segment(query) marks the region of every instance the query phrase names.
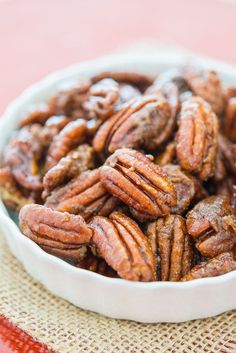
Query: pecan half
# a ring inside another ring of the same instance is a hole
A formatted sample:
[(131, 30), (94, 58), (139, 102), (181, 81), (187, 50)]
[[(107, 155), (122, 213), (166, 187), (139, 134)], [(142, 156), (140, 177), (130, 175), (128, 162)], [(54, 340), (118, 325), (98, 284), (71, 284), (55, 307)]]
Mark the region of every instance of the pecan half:
[(129, 84), (121, 83), (120, 86), (120, 102), (123, 103), (127, 102), (137, 97), (141, 96), (141, 92), (135, 87)]
[(156, 279), (155, 258), (151, 250), (146, 238), (136, 223), (128, 217), (119, 212), (115, 212), (110, 215), (109, 219), (104, 217), (96, 216), (90, 224), (94, 231), (92, 241), (97, 248), (98, 252), (113, 269), (118, 273), (121, 278), (134, 281), (152, 281)]
[(94, 160), (94, 155), (93, 148), (87, 144), (83, 144), (78, 147), (74, 150), (71, 151), (63, 158), (53, 167), (47, 172), (43, 179), (44, 193), (44, 198), (48, 197), (51, 191), (68, 180), (72, 179), (88, 169), (92, 169), (95, 167)]
[(83, 262), (86, 257), (87, 253), (87, 246), (81, 245), (77, 246), (73, 248), (71, 248), (70, 244), (69, 246), (63, 245), (63, 248), (59, 247), (56, 247), (56, 245), (52, 246), (40, 245), (41, 248), (46, 252), (50, 254), (60, 258), (67, 262), (68, 262), (74, 265)]
[(100, 168), (100, 177), (101, 181), (107, 190), (130, 207), (138, 212), (141, 220), (146, 219), (154, 219), (159, 216), (165, 215), (171, 212), (171, 207), (176, 205), (176, 191), (172, 183), (162, 168), (156, 165), (147, 157), (143, 154), (137, 151), (129, 149), (120, 149), (107, 159), (106, 164)]
[(219, 137), (219, 153), (221, 153), (221, 155), (222, 161), (226, 169), (227, 170), (232, 173), (236, 175), (236, 144), (234, 144), (227, 139), (227, 138), (220, 134)]
[(176, 151), (178, 160), (182, 168), (197, 174), (203, 181), (214, 175), (218, 142), (218, 121), (216, 116), (213, 112), (208, 104), (204, 100), (199, 97), (194, 97), (184, 102), (180, 113), (179, 126), (177, 134), (177, 142)]
[(213, 258), (206, 262), (203, 262), (197, 265), (190, 270), (181, 280), (183, 282), (201, 278), (212, 277), (218, 276), (230, 272), (234, 270), (236, 270), (236, 262), (230, 252), (226, 252), (219, 255)]
[(187, 228), (188, 232), (196, 241), (196, 247), (203, 256), (214, 257), (221, 253), (230, 251), (236, 243), (236, 218), (230, 205), (228, 197), (220, 196), (211, 196), (199, 202), (187, 215)]
[(175, 207), (174, 205), (171, 210), (173, 214), (174, 213), (180, 214), (184, 212), (189, 206), (195, 195), (196, 191), (195, 184), (194, 180), (192, 176), (189, 176), (181, 170), (180, 166), (171, 164), (170, 164), (162, 166), (163, 170), (167, 175), (173, 184), (176, 190), (177, 199), (177, 203)]
[(233, 142), (236, 143), (236, 95), (235, 97), (229, 98), (227, 102), (225, 113), (223, 119), (223, 131), (224, 135), (228, 138)]
[(161, 218), (149, 224), (147, 228), (146, 235), (147, 235), (153, 251), (157, 258), (157, 265), (160, 279), (163, 281), (179, 281), (182, 276), (183, 276), (191, 269), (193, 261), (193, 250), (191, 240), (186, 231), (185, 220), (181, 216), (175, 215), (170, 215), (164, 218)]
[(173, 124), (171, 118), (171, 113), (169, 105), (165, 98), (154, 96), (150, 96), (138, 97), (122, 108), (111, 118), (104, 123), (98, 130), (93, 142), (94, 149), (98, 152), (113, 152), (120, 148), (132, 148), (139, 149), (141, 146), (149, 150), (155, 149), (163, 143), (169, 137), (173, 130)]
[(49, 108), (47, 105), (44, 105), (37, 108), (37, 109), (31, 112), (25, 117), (20, 120), (20, 127), (33, 124), (42, 124), (42, 125), (47, 121), (49, 117), (53, 115), (53, 113)]
[(211, 106), (213, 111), (219, 116), (223, 111), (225, 106), (225, 102), (224, 93), (222, 88), (221, 83), (217, 74), (214, 70), (206, 70), (193, 66), (186, 66), (182, 68), (183, 76), (194, 95), (199, 96), (208, 102)]
[(5, 149), (4, 156), (4, 165), (9, 166), (11, 172), (17, 182), (25, 188), (31, 190), (42, 190), (42, 185), (41, 178), (39, 170), (39, 162), (42, 156), (44, 148), (41, 133), (43, 128), (39, 125), (32, 125), (21, 128), (10, 141)]
[(84, 140), (86, 128), (86, 124), (85, 120), (81, 119), (77, 119), (76, 121), (72, 121), (63, 128), (57, 136), (55, 136), (49, 148), (46, 160), (45, 169), (47, 172), (51, 168), (56, 165), (58, 161), (62, 158), (71, 150), (80, 144)]
[(92, 237), (92, 231), (86, 224), (84, 220), (81, 216), (67, 213), (58, 212), (41, 205), (31, 204), (32, 205), (27, 205), (22, 208), (19, 214), (19, 222), (22, 233), (34, 241), (41, 246), (60, 249), (78, 249), (78, 246), (84, 245), (89, 243)]
[(45, 205), (50, 208), (55, 209), (61, 212), (68, 212), (74, 214), (80, 214), (84, 219), (89, 220), (92, 216), (99, 215), (106, 216), (110, 214), (118, 204), (118, 200), (109, 194), (100, 181), (100, 174), (98, 169), (94, 169), (96, 170), (84, 172), (76, 178), (67, 183), (65, 186), (55, 189), (47, 199)]
[(80, 259), (76, 265), (76, 267), (82, 268), (108, 277), (118, 277), (117, 273), (113, 270), (113, 268), (108, 265), (105, 261), (105, 260), (100, 257), (95, 256), (92, 252), (88, 250), (86, 255), (84, 258)]

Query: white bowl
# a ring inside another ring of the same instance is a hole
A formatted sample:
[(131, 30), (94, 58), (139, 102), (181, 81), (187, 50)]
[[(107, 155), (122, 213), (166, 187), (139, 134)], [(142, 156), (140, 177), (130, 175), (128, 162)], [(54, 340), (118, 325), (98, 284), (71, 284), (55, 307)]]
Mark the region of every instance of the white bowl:
[[(132, 282), (120, 279), (108, 278), (89, 271), (73, 267), (60, 259), (46, 253), (32, 241), (24, 236), (8, 215), (2, 204), (0, 210), (0, 226), (11, 251), (19, 260), (30, 274), (51, 292), (84, 309), (94, 311), (113, 318), (126, 319), (149, 323), (160, 322), (179, 322), (213, 316), (232, 309), (236, 309), (236, 271), (214, 278), (200, 279), (184, 283), (157, 282), (147, 283)], [(85, 78), (104, 70), (123, 70), (138, 71), (149, 74), (155, 74), (171, 66), (178, 64), (183, 61), (183, 57), (163, 54), (156, 56), (116, 55), (85, 63), (79, 64), (53, 74), (29, 88), (13, 102), (9, 106), (0, 121), (0, 152), (8, 140), (12, 131), (18, 125), (19, 117), (30, 105), (44, 101), (69, 82), (82, 78)], [(203, 66), (216, 69), (226, 84), (236, 83), (236, 69), (225, 64), (205, 59), (198, 59)]]

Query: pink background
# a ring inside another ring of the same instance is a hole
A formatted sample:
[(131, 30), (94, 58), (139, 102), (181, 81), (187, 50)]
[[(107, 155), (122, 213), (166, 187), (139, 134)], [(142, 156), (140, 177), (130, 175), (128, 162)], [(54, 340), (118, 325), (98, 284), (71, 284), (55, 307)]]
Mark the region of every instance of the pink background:
[(224, 60), (236, 64), (236, 47), (235, 43), (236, 25), (236, 2), (229, 0), (0, 0), (0, 77), (1, 83), (0, 106), (1, 113), (8, 103), (27, 86), (50, 72), (76, 62), (109, 53), (138, 40), (155, 39), (179, 45), (197, 52)]

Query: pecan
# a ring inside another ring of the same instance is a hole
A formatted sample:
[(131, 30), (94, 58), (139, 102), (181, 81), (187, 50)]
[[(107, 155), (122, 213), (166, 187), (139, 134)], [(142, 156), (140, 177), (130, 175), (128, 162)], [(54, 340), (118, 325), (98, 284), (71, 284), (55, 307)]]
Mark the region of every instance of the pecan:
[(94, 119), (94, 118), (98, 119), (105, 120), (111, 116), (114, 112), (115, 106), (118, 102), (119, 98), (119, 86), (117, 82), (111, 79), (103, 79), (90, 87), (89, 92), (89, 96), (87, 100), (83, 104), (84, 110), (88, 112), (89, 118)]
[(121, 149), (108, 158), (106, 164), (100, 168), (100, 177), (101, 181), (108, 191), (140, 214), (140, 219), (154, 219), (159, 216), (165, 215), (171, 212), (171, 207), (176, 205), (176, 191), (172, 183), (162, 169), (162, 168), (156, 165), (148, 158), (143, 154), (137, 151), (129, 149)]
[(47, 121), (49, 117), (53, 115), (53, 113), (46, 104), (42, 106), (38, 107), (39, 108), (31, 112), (25, 117), (20, 120), (20, 127), (33, 124), (42, 124), (42, 125)]
[(158, 147), (169, 137), (172, 132), (174, 127), (171, 119), (171, 113), (169, 105), (164, 97), (153, 96), (138, 97), (122, 108), (111, 118), (104, 123), (98, 130), (93, 142), (94, 149), (98, 152), (113, 152), (120, 148), (125, 148), (123, 147), (139, 149), (141, 146), (148, 150), (152, 150)]
[(206, 262), (203, 262), (197, 265), (190, 270), (181, 280), (183, 282), (201, 278), (212, 277), (218, 276), (230, 272), (234, 270), (236, 270), (236, 262), (230, 252), (225, 252), (211, 259)]
[(188, 232), (196, 241), (196, 247), (203, 256), (214, 257), (221, 253), (230, 251), (236, 243), (236, 218), (230, 205), (228, 197), (220, 196), (211, 196), (199, 202), (187, 215), (187, 228)]
[(228, 99), (225, 112), (223, 119), (223, 131), (224, 135), (228, 138), (233, 142), (236, 143), (236, 95), (233, 97)]
[(188, 235), (186, 230), (185, 221), (181, 216), (175, 215), (170, 215), (164, 218), (161, 218), (153, 222), (148, 225), (146, 234), (147, 234), (152, 249), (158, 260), (158, 266), (159, 276), (162, 281), (179, 281), (182, 276), (183, 276), (191, 269), (193, 261), (193, 252), (191, 240)]
[(96, 170), (84, 172), (76, 178), (72, 180), (63, 187), (54, 190), (51, 194), (47, 199), (45, 205), (50, 208), (55, 209), (62, 212), (68, 212), (74, 214), (79, 214), (87, 220), (95, 215), (99, 215), (106, 216), (110, 214), (118, 204), (118, 200), (110, 195), (106, 190), (100, 181), (100, 177), (99, 170), (95, 169)]
[(177, 144), (176, 148), (178, 160), (182, 168), (197, 174), (203, 181), (214, 175), (214, 173), (218, 142), (218, 121), (216, 116), (213, 112), (208, 104), (204, 100), (199, 97), (194, 97), (184, 102), (180, 113), (179, 126), (177, 137)]
[(94, 255), (91, 251), (87, 251), (87, 253), (85, 257), (79, 260), (77, 264), (76, 263), (76, 267), (82, 268), (90, 271), (95, 272), (108, 277), (118, 277), (117, 273), (106, 263), (104, 259), (101, 258)]
[(92, 147), (86, 144), (84, 144), (71, 151), (64, 157), (53, 167), (47, 172), (43, 179), (44, 193), (45, 199), (49, 195), (51, 191), (68, 180), (72, 179), (88, 169), (92, 169), (95, 167), (94, 162), (94, 153)]
[(129, 84), (121, 83), (120, 86), (120, 102), (123, 103), (127, 102), (139, 96), (141, 96), (141, 92), (135, 87)]
[(94, 231), (92, 241), (97, 248), (98, 252), (105, 260), (118, 274), (121, 278), (134, 281), (153, 281), (156, 277), (156, 267), (154, 254), (152, 252), (146, 238), (136, 223), (128, 217), (119, 212), (115, 212), (110, 215), (109, 219), (105, 217), (95, 216), (90, 224)]
[(92, 237), (92, 231), (86, 224), (84, 220), (81, 216), (58, 212), (41, 205), (31, 204), (32, 205), (27, 205), (22, 208), (19, 214), (19, 222), (22, 233), (34, 241), (41, 246), (60, 249), (78, 249), (78, 247), (89, 243)]
[(165, 172), (173, 184), (176, 190), (177, 199), (177, 203), (175, 207), (174, 205), (171, 210), (173, 214), (174, 213), (180, 214), (184, 212), (189, 206), (195, 195), (196, 191), (195, 186), (195, 182), (192, 176), (189, 176), (181, 170), (181, 168), (177, 165), (175, 165), (169, 164), (162, 167), (164, 172)]
[(103, 72), (95, 76), (91, 79), (93, 83), (95, 83), (105, 78), (109, 78), (114, 80), (118, 82), (119, 83), (126, 83), (138, 88), (141, 92), (143, 92), (152, 84), (153, 80), (148, 76), (140, 73), (132, 72), (120, 72), (106, 71), (108, 72)]
[(232, 173), (236, 175), (236, 144), (234, 144), (227, 139), (227, 138), (220, 134), (219, 137), (219, 151), (221, 154), (222, 161), (226, 169), (227, 170)]
[(11, 173), (9, 168), (7, 167), (3, 167), (5, 168), (0, 169), (0, 195), (3, 201), (7, 206), (8, 207), (17, 212), (26, 204), (28, 203), (32, 203), (34, 201), (32, 200), (29, 195), (27, 198), (17, 184), (16, 181)]
[(168, 143), (165, 149), (162, 153), (157, 155), (155, 158), (155, 163), (162, 166), (168, 164), (174, 163), (176, 158), (176, 145), (175, 141), (172, 141)]
[(81, 119), (77, 119), (76, 121), (73, 121), (68, 124), (61, 130), (59, 134), (55, 136), (49, 148), (46, 160), (45, 169), (47, 172), (51, 168), (56, 165), (58, 161), (62, 158), (70, 151), (77, 146), (83, 141), (86, 129), (86, 124), (85, 120)]
[(84, 261), (85, 256), (86, 258), (87, 250), (87, 246), (81, 245), (71, 248), (69, 244), (68, 249), (64, 244), (63, 248), (54, 246), (40, 245), (41, 248), (46, 252), (50, 254), (60, 258), (67, 262), (68, 262), (72, 264), (76, 264)]
[(31, 190), (42, 190), (42, 185), (41, 178), (39, 170), (39, 162), (42, 156), (43, 152), (43, 146), (41, 133), (41, 129), (42, 129), (40, 125), (35, 124), (33, 125), (24, 127), (20, 129), (10, 141), (5, 150), (4, 155), (4, 164), (9, 166), (11, 172), (17, 182), (25, 188)]
[(183, 76), (194, 95), (199, 96), (209, 103), (211, 106), (213, 111), (219, 116), (223, 111), (225, 106), (225, 102), (224, 93), (218, 76), (216, 72), (212, 70), (206, 70), (192, 66), (186, 66), (182, 68)]

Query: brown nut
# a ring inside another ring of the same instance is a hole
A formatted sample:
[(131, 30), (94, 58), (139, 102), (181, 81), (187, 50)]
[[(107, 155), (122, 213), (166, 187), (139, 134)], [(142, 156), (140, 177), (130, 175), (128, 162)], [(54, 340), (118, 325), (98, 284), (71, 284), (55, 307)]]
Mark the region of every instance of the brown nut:
[(178, 160), (182, 168), (197, 174), (203, 181), (214, 175), (218, 142), (218, 121), (216, 116), (213, 112), (208, 104), (204, 100), (199, 97), (194, 97), (184, 102), (180, 113), (179, 126), (177, 134), (177, 144), (176, 148)]
[(61, 258), (61, 259), (74, 265), (83, 261), (87, 254), (87, 246), (81, 245), (77, 246), (73, 248), (69, 245), (68, 248), (64, 244), (63, 247), (64, 248), (53, 246), (40, 245), (41, 248), (46, 252), (57, 257)]
[(92, 169), (95, 167), (94, 160), (94, 155), (93, 148), (86, 144), (84, 144), (71, 151), (64, 157), (53, 167), (47, 172), (43, 179), (44, 193), (44, 198), (48, 197), (51, 191), (68, 180), (72, 179), (88, 169)]
[(18, 184), (29, 190), (33, 190), (37, 191), (42, 189), (42, 185), (41, 178), (39, 170), (39, 162), (43, 154), (44, 146), (42, 139), (42, 127), (37, 124), (21, 128), (11, 140), (5, 149), (4, 156), (4, 165), (9, 166), (11, 172)]
[(220, 134), (219, 137), (219, 145), (218, 149), (220, 154), (221, 154), (222, 161), (225, 167), (226, 171), (228, 171), (233, 174), (236, 175), (236, 144), (234, 144), (227, 139), (227, 138)]
[(121, 104), (127, 102), (128, 102), (133, 99), (141, 96), (141, 92), (136, 88), (133, 86), (129, 84), (121, 83), (120, 86), (120, 102)]
[(118, 200), (116, 198), (109, 194), (100, 181), (100, 174), (98, 169), (94, 169), (96, 170), (84, 172), (76, 178), (67, 183), (65, 186), (54, 190), (47, 199), (45, 205), (50, 208), (55, 209), (61, 212), (68, 212), (74, 214), (79, 214), (87, 220), (96, 215), (108, 216), (113, 211), (118, 204)]
[(183, 76), (194, 95), (202, 98), (206, 101), (211, 105), (212, 109), (217, 115), (221, 115), (223, 111), (225, 106), (225, 102), (224, 93), (218, 76), (216, 72), (212, 70), (206, 70), (192, 66), (186, 66), (182, 68)]
[(172, 141), (168, 143), (163, 152), (157, 155), (156, 156), (154, 160), (156, 164), (157, 164), (161, 166), (174, 163), (176, 158), (176, 145), (175, 141)]
[(20, 127), (26, 126), (27, 125), (38, 124), (42, 124), (42, 125), (47, 121), (49, 117), (53, 115), (53, 113), (47, 105), (44, 105), (39, 107), (35, 110), (30, 112), (28, 115), (20, 120)]
[(236, 218), (230, 205), (228, 197), (220, 196), (211, 196), (199, 202), (187, 215), (187, 228), (188, 232), (196, 241), (196, 247), (203, 256), (214, 257), (220, 254), (231, 250), (236, 242)]
[(85, 120), (81, 119), (77, 119), (76, 121), (73, 121), (68, 124), (61, 130), (59, 134), (55, 136), (49, 148), (46, 160), (45, 169), (47, 172), (51, 168), (56, 165), (58, 161), (62, 158), (70, 151), (81, 143), (85, 139), (86, 124)]
[(160, 218), (156, 221), (149, 223), (146, 233), (154, 253), (157, 257), (157, 266), (159, 274), (159, 278), (163, 281), (179, 281), (182, 276), (183, 276), (191, 269), (193, 261), (193, 250), (191, 240), (186, 231), (185, 220), (181, 216), (175, 215), (170, 215), (164, 218)]
[(236, 143), (236, 93), (235, 91), (235, 96), (231, 97), (227, 100), (227, 103), (225, 113), (223, 117), (223, 132), (226, 137), (234, 143)]
[(154, 219), (159, 216), (165, 215), (171, 212), (171, 207), (176, 205), (176, 191), (172, 183), (162, 169), (162, 168), (156, 165), (147, 157), (143, 154), (137, 151), (129, 149), (120, 149), (107, 159), (106, 164), (100, 168), (100, 180), (108, 191), (113, 195), (138, 212), (137, 216), (140, 220), (149, 219)]
[(67, 213), (58, 212), (41, 205), (31, 204), (32, 205), (27, 205), (22, 208), (19, 214), (19, 222), (22, 233), (34, 241), (41, 246), (60, 249), (78, 249), (78, 246), (84, 245), (89, 243), (92, 237), (92, 231), (86, 224), (84, 220), (81, 216)]
[(218, 276), (230, 272), (234, 270), (236, 270), (236, 262), (230, 252), (226, 252), (219, 255), (211, 259), (206, 262), (201, 263), (192, 268), (181, 280), (183, 282), (201, 278), (212, 277)]
[(128, 217), (120, 212), (115, 212), (110, 215), (109, 219), (104, 217), (97, 216), (92, 220), (91, 225), (94, 231), (93, 238), (92, 240), (97, 248), (98, 252), (105, 260), (118, 274), (121, 278), (134, 281), (153, 281), (156, 277), (156, 267), (154, 254), (152, 252), (146, 238), (136, 223)]
[(152, 150), (158, 147), (169, 137), (173, 130), (174, 126), (174, 122), (171, 118), (171, 111), (168, 103), (164, 97), (160, 97), (154, 96), (149, 96), (139, 97), (128, 103), (122, 108), (112, 117), (108, 120), (98, 129), (93, 142), (94, 149), (98, 152), (107, 152), (111, 153), (120, 148), (133, 148), (138, 149), (142, 147), (148, 150)]
[(196, 193), (195, 182), (193, 177), (189, 175), (188, 175), (182, 170), (181, 170), (180, 166), (171, 164), (167, 164), (167, 165), (162, 166), (163, 170), (167, 175), (173, 184), (175, 188), (177, 197), (177, 205), (172, 207), (171, 212), (174, 213), (180, 214), (182, 213), (188, 208)]

